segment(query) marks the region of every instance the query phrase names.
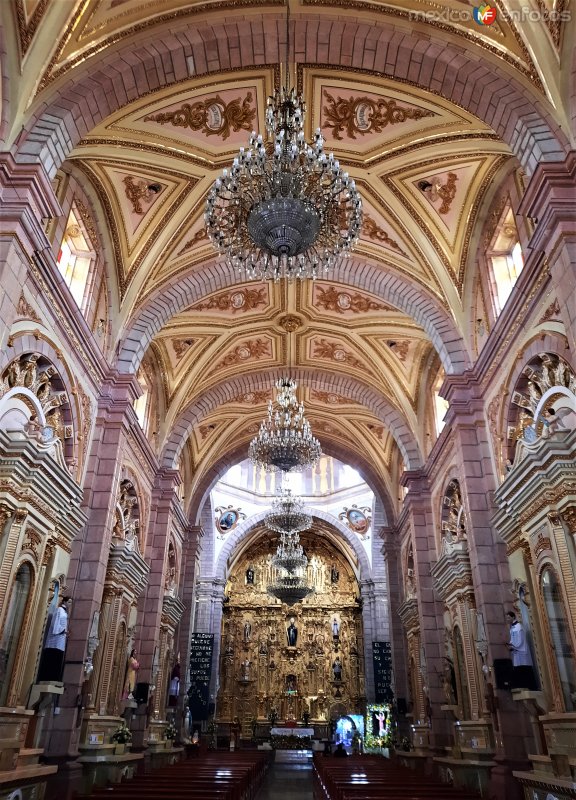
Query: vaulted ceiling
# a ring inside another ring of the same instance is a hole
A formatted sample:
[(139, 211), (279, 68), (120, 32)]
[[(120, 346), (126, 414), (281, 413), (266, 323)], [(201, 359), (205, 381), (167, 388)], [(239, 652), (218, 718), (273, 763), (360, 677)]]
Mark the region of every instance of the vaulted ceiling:
[[(330, 149), (355, 179), (365, 204), (362, 231), (354, 256), (338, 268), (333, 279), (289, 284), (239, 283), (217, 256), (203, 229), (203, 207), (209, 187), (254, 130), (262, 132), (266, 100), (278, 84), (285, 47), (283, 6), (267, 0), (235, 2), (92, 0), (50, 3), (44, 0), (15, 0), (5, 18), (9, 56), (20, 76), (12, 82), (7, 140), (24, 153), (38, 130), (60, 119), (71, 128), (63, 169), (79, 177), (91, 199), (97, 225), (105, 242), (112, 328), (107, 355), (136, 369), (143, 353), (155, 366), (163, 410), (154, 441), (157, 450), (176, 460), (183, 447), (195, 485), (252, 437), (272, 395), (272, 379), (285, 372), (298, 376), (310, 421), (322, 444), (381, 478), (384, 489), (396, 503), (399, 471), (419, 464), (433, 442), (431, 387), (441, 366), (448, 372), (466, 368), (471, 358), (470, 311), (477, 233), (499, 181), (519, 166), (483, 92), (489, 74), (543, 109), (542, 113), (561, 127), (567, 114), (561, 70), (563, 41), (561, 25), (546, 24), (539, 33), (510, 21), (500, 3), (498, 21), (490, 27), (476, 24), (467, 2), (372, 3), (362, 0), (291, 0), (293, 76), (307, 103), (307, 138), (320, 126)], [(127, 343), (139, 337), (138, 359)], [(467, 75), (458, 91), (459, 73)]]

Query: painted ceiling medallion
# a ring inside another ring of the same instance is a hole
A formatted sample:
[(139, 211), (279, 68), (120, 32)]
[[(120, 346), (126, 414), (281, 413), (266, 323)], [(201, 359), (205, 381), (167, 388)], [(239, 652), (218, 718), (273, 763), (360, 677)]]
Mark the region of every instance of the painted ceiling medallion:
[(303, 324), (301, 318), (297, 316), (292, 314), (288, 314), (280, 317), (278, 321), (279, 326), (287, 332), (292, 333), (299, 329)]
[(217, 507), (215, 510), (216, 515), (215, 520), (216, 527), (219, 534), (219, 538), (223, 538), (229, 533), (237, 527), (238, 523), (246, 518), (246, 514), (242, 512), (240, 508), (234, 508), (231, 504), (225, 508), (223, 507)]
[(211, 297), (205, 302), (198, 303), (193, 306), (194, 311), (207, 310), (211, 310), (234, 313), (254, 310), (261, 307), (266, 306), (268, 300), (266, 287), (256, 289), (240, 289), (231, 291)]
[(359, 508), (355, 503), (350, 508), (344, 507), (344, 509), (339, 515), (339, 519), (345, 522), (348, 528), (358, 534), (364, 540), (368, 538), (368, 532), (371, 522), (371, 510), (368, 506)]

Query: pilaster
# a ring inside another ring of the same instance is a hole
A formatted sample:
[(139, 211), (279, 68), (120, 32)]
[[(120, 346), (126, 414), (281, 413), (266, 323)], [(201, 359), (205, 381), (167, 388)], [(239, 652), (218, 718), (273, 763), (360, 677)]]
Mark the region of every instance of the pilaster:
[(84, 488), (84, 509), (89, 518), (83, 532), (73, 543), (67, 585), (73, 599), (70, 619), (63, 681), (65, 686), (60, 705), (61, 712), (57, 719), (46, 750), (50, 756), (77, 756), (81, 726), (77, 724), (77, 716), (80, 712), (77, 702), (87, 676), (84, 668), (87, 644), (95, 612), (100, 610), (110, 550), (119, 477), (125, 440), (131, 425), (137, 423), (132, 405), (140, 391), (135, 376), (112, 373), (103, 385), (98, 403), (94, 433)]

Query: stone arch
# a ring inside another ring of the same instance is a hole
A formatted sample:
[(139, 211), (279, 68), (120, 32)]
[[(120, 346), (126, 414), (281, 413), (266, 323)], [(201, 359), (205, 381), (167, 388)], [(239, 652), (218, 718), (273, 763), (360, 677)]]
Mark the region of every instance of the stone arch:
[[(243, 444), (222, 455), (205, 473), (200, 482), (194, 490), (191, 497), (189, 507), (192, 524), (200, 526), (203, 516), (203, 511), (213, 487), (229, 468), (246, 458), (247, 454), (247, 445)], [(360, 456), (336, 444), (330, 443), (324, 449), (325, 454), (335, 457), (355, 468), (370, 487), (378, 500), (382, 505), (386, 519), (385, 525), (392, 525), (395, 519), (395, 512), (391, 499), (383, 482), (371, 465)]]
[[(214, 569), (214, 578), (225, 583), (227, 566), (231, 557), (237, 549), (243, 539), (263, 522), (267, 510), (263, 510), (240, 523), (226, 541), (220, 553)], [(370, 578), (372, 572), (367, 554), (356, 536), (341, 522), (331, 515), (319, 509), (311, 509), (313, 518), (321, 520), (336, 530), (344, 539), (354, 552), (358, 560), (359, 568), (359, 574), (362, 580), (366, 580)]]
[[(12, 149), (17, 160), (26, 162), (40, 160), (51, 178), (79, 140), (105, 118), (127, 104), (137, 90), (140, 95), (150, 93), (190, 78), (188, 64), (193, 60), (194, 77), (257, 65), (282, 63), (285, 55), (284, 22), (277, 10), (256, 7), (254, 14), (244, 13), (241, 27), (218, 16), (218, 9), (189, 25), (193, 14), (170, 15), (139, 26), (137, 48), (129, 30), (115, 35), (115, 45), (98, 49), (61, 69), (59, 79), (46, 87), (34, 115), (28, 120)], [(489, 125), (506, 141), (529, 175), (540, 161), (564, 160), (569, 144), (549, 111), (543, 110), (543, 99), (522, 82), (516, 69), (459, 36), (454, 43), (445, 37), (443, 29), (412, 23), (408, 30), (405, 20), (381, 15), (369, 24), (359, 25), (356, 20), (303, 10), (293, 20), (293, 39), (297, 44), (295, 57), (299, 63), (341, 66), (371, 73), (380, 73), (433, 91), (469, 110)], [(64, 72), (69, 72), (69, 82), (64, 79)]]
[[(337, 376), (326, 371), (299, 368), (291, 371), (291, 375), (299, 384), (323, 390), (327, 389), (348, 397), (371, 410), (390, 430), (400, 450), (407, 469), (416, 469), (422, 465), (423, 461), (419, 445), (402, 413), (393, 406), (388, 399), (372, 388), (356, 379), (342, 375)], [(249, 375), (243, 375), (224, 380), (212, 387), (195, 400), (180, 416), (172, 427), (171, 435), (165, 444), (160, 458), (162, 465), (171, 469), (176, 468), (181, 450), (193, 426), (197, 424), (209, 413), (219, 406), (229, 401), (242, 392), (272, 388), (276, 380), (283, 376), (284, 369), (254, 371)]]
[[(364, 258), (350, 257), (336, 267), (331, 276), (332, 282), (366, 291), (399, 309), (414, 319), (426, 332), (439, 355), (446, 373), (450, 374), (462, 372), (470, 366), (470, 358), (461, 334), (446, 308), (422, 285), (411, 282), (405, 275), (378, 265)], [(173, 316), (185, 310), (208, 294), (238, 284), (237, 277), (223, 261), (214, 259), (204, 265), (202, 269), (175, 276), (150, 296), (132, 320), (119, 346), (116, 367), (121, 372), (136, 372), (153, 338)]]

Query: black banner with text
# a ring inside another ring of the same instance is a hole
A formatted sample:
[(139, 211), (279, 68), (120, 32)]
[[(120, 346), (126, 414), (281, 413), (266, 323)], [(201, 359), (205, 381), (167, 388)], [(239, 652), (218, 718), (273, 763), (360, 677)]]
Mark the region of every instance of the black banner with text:
[(373, 658), (374, 672), (375, 702), (378, 703), (390, 702), (392, 698), (392, 667), (391, 642), (373, 642)]
[(188, 693), (189, 699), (189, 705), (193, 720), (207, 720), (209, 712), (209, 691), (211, 675), (214, 635), (205, 633), (192, 633), (190, 656), (190, 685)]

